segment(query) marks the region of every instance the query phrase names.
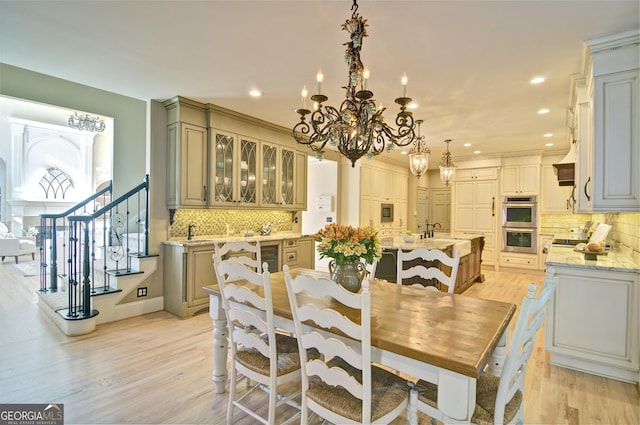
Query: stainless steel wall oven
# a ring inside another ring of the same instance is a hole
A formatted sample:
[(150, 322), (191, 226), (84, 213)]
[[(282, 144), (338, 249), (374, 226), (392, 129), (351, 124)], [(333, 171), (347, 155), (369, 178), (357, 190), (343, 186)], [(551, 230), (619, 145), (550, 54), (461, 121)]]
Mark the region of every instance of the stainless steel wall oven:
[(537, 196), (504, 196), (502, 206), (502, 250), (506, 252), (528, 253), (537, 254)]
[(537, 225), (537, 200), (536, 196), (515, 197), (509, 196), (503, 197), (502, 218), (502, 226), (515, 227), (535, 228)]
[(502, 250), (508, 252), (526, 253), (537, 254), (537, 228), (525, 228), (517, 227), (513, 228), (509, 227), (503, 227), (502, 230), (503, 246)]

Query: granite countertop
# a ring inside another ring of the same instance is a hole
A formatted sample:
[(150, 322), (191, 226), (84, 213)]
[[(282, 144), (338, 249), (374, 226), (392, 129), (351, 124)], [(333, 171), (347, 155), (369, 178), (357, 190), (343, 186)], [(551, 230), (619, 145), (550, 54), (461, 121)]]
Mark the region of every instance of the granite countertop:
[(408, 249), (423, 247), (429, 249), (435, 249), (444, 250), (453, 245), (460, 251), (460, 256), (466, 255), (470, 252), (471, 246), (471, 240), (481, 237), (483, 235), (467, 234), (435, 234), (434, 238), (426, 238), (420, 239), (418, 234), (414, 242), (407, 242), (400, 236), (381, 238), (381, 244), (383, 248), (392, 249), (396, 249), (400, 247)]
[(546, 266), (589, 268), (597, 270), (614, 271), (636, 273), (640, 273), (640, 263), (634, 259), (628, 252), (614, 250), (609, 251), (607, 255), (597, 255), (595, 260), (586, 260), (583, 253), (574, 251), (574, 248), (569, 247), (551, 246), (545, 262)]
[(172, 238), (162, 243), (169, 245), (192, 246), (212, 245), (214, 242), (221, 243), (242, 240), (253, 241), (257, 240), (262, 241), (275, 241), (289, 239), (296, 239), (307, 236), (313, 236), (299, 233), (287, 232), (279, 232), (266, 236), (256, 235), (247, 237), (238, 235), (229, 236), (221, 235), (213, 235), (195, 236), (191, 241), (183, 237)]

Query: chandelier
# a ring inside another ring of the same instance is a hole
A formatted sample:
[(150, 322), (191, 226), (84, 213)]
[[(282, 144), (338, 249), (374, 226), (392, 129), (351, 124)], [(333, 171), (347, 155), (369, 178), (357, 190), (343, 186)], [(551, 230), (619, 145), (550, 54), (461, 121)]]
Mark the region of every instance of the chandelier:
[(448, 139), (444, 141), (447, 143), (446, 151), (443, 153), (441, 163), (439, 164), (440, 172), (440, 177), (441, 181), (446, 185), (444, 186), (449, 186), (450, 182), (455, 174), (455, 166), (452, 160), (451, 154), (449, 150), (449, 144), (452, 139)]
[(426, 145), (425, 137), (420, 135), (420, 126), (424, 120), (416, 120), (416, 124), (418, 125), (418, 134), (409, 152), (409, 164), (411, 172), (419, 179), (428, 169), (428, 163), (430, 154), (430, 150)]
[[(300, 121), (292, 128), (292, 136), (298, 143), (307, 145), (315, 152), (317, 157), (322, 158), (326, 144), (336, 147), (339, 152), (351, 161), (353, 168), (356, 161), (365, 155), (370, 158), (381, 153), (386, 149), (391, 150), (396, 146), (400, 147), (409, 145), (415, 139), (414, 122), (411, 111), (407, 111), (407, 105), (413, 100), (406, 95), (407, 78), (404, 74), (401, 81), (403, 86), (403, 96), (394, 100), (401, 108), (394, 121), (398, 129), (394, 129), (384, 121), (383, 114), (386, 108), (376, 107), (372, 92), (368, 90), (369, 72), (364, 68), (360, 55), (363, 38), (368, 36), (366, 29), (366, 20), (358, 15), (357, 1), (353, 0), (352, 15), (341, 27), (349, 33), (351, 41), (346, 43), (345, 59), (348, 65), (348, 81), (345, 87), (346, 97), (338, 109), (323, 104), (329, 98), (321, 93), (323, 75), (320, 70), (317, 76), (318, 92), (310, 98), (316, 105), (313, 112), (306, 108), (306, 87), (302, 90), (303, 108), (295, 110), (300, 116)], [(311, 113), (309, 123), (305, 118)]]
[(68, 123), (69, 127), (78, 129), (78, 130), (82, 131), (84, 130), (92, 132), (101, 132), (105, 130), (105, 125), (104, 120), (97, 116), (92, 117), (87, 114), (83, 115), (79, 115), (77, 112), (69, 116)]

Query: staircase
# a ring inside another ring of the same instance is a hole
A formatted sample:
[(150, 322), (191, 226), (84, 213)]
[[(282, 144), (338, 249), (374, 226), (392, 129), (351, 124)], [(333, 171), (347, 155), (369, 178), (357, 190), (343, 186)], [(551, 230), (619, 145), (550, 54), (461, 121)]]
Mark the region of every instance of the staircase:
[[(75, 336), (92, 332), (98, 325), (163, 309), (163, 297), (146, 298), (149, 287), (143, 283), (156, 271), (158, 255), (148, 254), (148, 197), (149, 179), (147, 175), (145, 181), (111, 203), (111, 185), (80, 203), (64, 213), (56, 215), (46, 214), (41, 215), (41, 265), (39, 299), (39, 306), (66, 335)], [(133, 291), (137, 296), (133, 302), (129, 296)]]
[(73, 336), (86, 334), (94, 331), (97, 325), (149, 313), (163, 309), (163, 297), (147, 298), (141, 297), (140, 301), (135, 301), (121, 304), (122, 300), (130, 293), (135, 293), (137, 289), (157, 268), (157, 255), (150, 256), (137, 256), (132, 258), (132, 271), (119, 274), (108, 272), (109, 290), (104, 291), (100, 288), (91, 295), (91, 310), (95, 312), (87, 317), (73, 320), (67, 317), (69, 309), (69, 285), (63, 282), (58, 283), (61, 290), (54, 292), (46, 292), (38, 291), (39, 299), (39, 306), (47, 315), (66, 335)]

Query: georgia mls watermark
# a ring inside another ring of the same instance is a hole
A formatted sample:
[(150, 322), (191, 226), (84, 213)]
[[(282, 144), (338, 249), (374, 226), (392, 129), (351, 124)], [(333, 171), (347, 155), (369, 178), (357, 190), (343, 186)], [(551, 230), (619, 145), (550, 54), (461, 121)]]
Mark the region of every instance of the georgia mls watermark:
[(64, 425), (64, 404), (0, 404), (0, 425)]

